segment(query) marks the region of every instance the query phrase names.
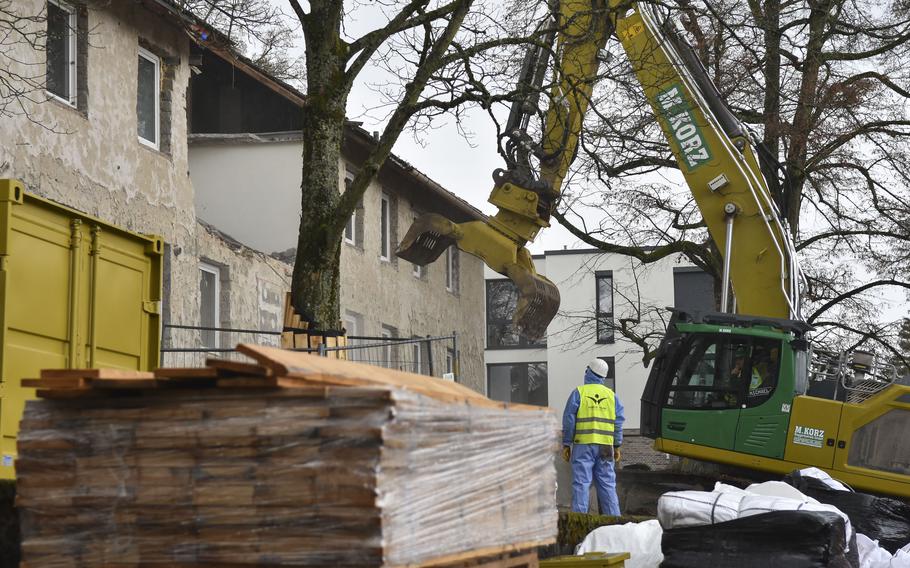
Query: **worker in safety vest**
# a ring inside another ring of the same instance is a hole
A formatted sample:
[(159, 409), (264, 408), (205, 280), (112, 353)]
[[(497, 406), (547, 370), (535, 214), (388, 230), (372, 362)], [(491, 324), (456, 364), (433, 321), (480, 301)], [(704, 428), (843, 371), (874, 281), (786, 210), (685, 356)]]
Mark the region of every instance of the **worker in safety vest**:
[(571, 462), (573, 478), (572, 511), (588, 513), (589, 493), (592, 478), (595, 484), (601, 515), (621, 515), (616, 489), (615, 463), (621, 459), (622, 427), (624, 420), (623, 407), (615, 393), (603, 383), (610, 367), (602, 359), (594, 359), (587, 367), (584, 377), (584, 384), (573, 391), (566, 404), (563, 416), (563, 459)]

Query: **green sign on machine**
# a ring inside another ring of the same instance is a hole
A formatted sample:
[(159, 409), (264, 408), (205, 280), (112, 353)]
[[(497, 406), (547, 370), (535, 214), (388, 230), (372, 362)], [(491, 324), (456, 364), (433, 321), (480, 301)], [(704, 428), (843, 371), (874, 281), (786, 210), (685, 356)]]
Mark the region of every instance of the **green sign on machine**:
[(109, 368), (152, 370), (158, 366), (160, 333), (159, 306), (161, 298), (163, 242), (160, 238), (133, 233), (64, 206), (27, 193), (23, 182), (0, 178), (0, 381), (0, 478), (13, 478), (19, 422), (27, 400), (34, 398), (35, 390), (21, 386), (21, 379), (38, 377), (42, 368)]
[(700, 126), (696, 122), (691, 105), (686, 99), (685, 92), (681, 84), (676, 83), (657, 94), (656, 98), (662, 117), (671, 136), (688, 171), (692, 172), (702, 165), (711, 161), (712, 156)]

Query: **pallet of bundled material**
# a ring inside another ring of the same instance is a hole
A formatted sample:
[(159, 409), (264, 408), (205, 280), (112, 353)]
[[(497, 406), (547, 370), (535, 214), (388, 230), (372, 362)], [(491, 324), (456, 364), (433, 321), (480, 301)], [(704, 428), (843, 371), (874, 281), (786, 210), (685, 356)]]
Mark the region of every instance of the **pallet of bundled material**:
[(22, 553), (25, 566), (449, 566), (493, 555), (508, 555), (555, 542), (557, 519), (553, 460), (558, 442), (556, 419), (551, 409), (496, 403), (454, 382), (272, 348), (245, 345), (238, 348), (252, 359), (244, 365), (214, 360), (199, 369), (159, 369), (153, 375), (99, 370), (48, 371), (28, 382), (43, 398), (28, 403), (19, 436), (17, 503), (22, 521)]

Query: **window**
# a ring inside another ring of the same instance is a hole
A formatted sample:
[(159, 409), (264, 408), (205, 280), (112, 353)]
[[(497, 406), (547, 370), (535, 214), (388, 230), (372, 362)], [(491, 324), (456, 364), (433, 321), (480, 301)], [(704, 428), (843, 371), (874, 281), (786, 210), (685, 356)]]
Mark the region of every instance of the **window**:
[(494, 400), (543, 406), (548, 406), (548, 388), (547, 363), (543, 362), (523, 363), (491, 364), (487, 366), (488, 374), (488, 397)]
[[(344, 243), (354, 246), (358, 244), (357, 240), (358, 226), (358, 216), (361, 210), (359, 205), (352, 214), (348, 221), (344, 231)], [(345, 192), (349, 189), (352, 182), (354, 174), (347, 171), (345, 179)]]
[(454, 373), (455, 354), (453, 349), (447, 347), (446, 354), (446, 364), (445, 369), (447, 374)]
[(446, 290), (450, 292), (456, 293), (458, 289), (458, 250), (456, 246), (452, 245), (446, 249), (445, 266), (445, 282)]
[(56, 1), (49, 1), (47, 7), (46, 69), (46, 86), (48, 93), (68, 104), (75, 106), (76, 102), (77, 50), (77, 14), (74, 8), (62, 2)]
[(398, 353), (398, 347), (393, 340), (397, 335), (397, 330), (390, 326), (381, 326), (381, 336), (385, 345), (382, 346), (382, 360), (379, 365), (388, 368), (399, 368)]
[[(410, 344), (411, 350), (412, 367), (411, 372), (419, 374), (423, 374), (422, 355), (422, 343), (417, 342)], [(417, 335), (412, 338), (417, 340)]]
[[(203, 263), (199, 265), (200, 275), (200, 326), (211, 328), (220, 327), (220, 269), (212, 265)], [(213, 329), (201, 331), (202, 347), (219, 348), (218, 332)]]
[(605, 378), (604, 384), (608, 387), (615, 392), (616, 379), (615, 372), (615, 358), (612, 356), (600, 356), (602, 357), (597, 357), (607, 363), (609, 368), (608, 374)]
[(137, 98), (137, 123), (138, 137), (140, 142), (156, 149), (159, 149), (160, 93), (160, 60), (156, 55), (139, 46), (138, 61)]
[(706, 334), (691, 336), (675, 358), (676, 372), (668, 391), (667, 405), (671, 407), (693, 409), (719, 409), (758, 406), (770, 398), (777, 386), (780, 351), (780, 342), (775, 340), (737, 336), (718, 336)]
[(513, 317), (517, 308), (518, 296), (518, 288), (512, 281), (505, 279), (486, 280), (486, 324), (487, 348), (491, 349), (504, 348), (531, 348), (546, 347), (546, 338), (531, 342), (519, 334), (517, 327), (513, 324)]
[(613, 309), (613, 283), (612, 272), (608, 271), (599, 271), (595, 273), (596, 289), (596, 343), (614, 343)]
[(382, 194), (380, 212), (381, 217), (380, 222), (381, 237), (380, 252), (380, 259), (390, 261), (391, 239), (391, 206), (389, 197), (385, 194)]
[[(351, 338), (362, 334), (362, 315), (351, 311), (345, 311), (342, 317), (342, 324), (345, 330), (347, 339), (347, 345), (352, 346), (357, 344), (358, 340)], [(359, 349), (352, 349), (346, 352), (348, 359), (352, 361), (363, 361), (363, 350)]]
[(356, 245), (356, 214), (355, 212), (348, 220), (347, 224), (344, 231), (344, 240), (346, 244), (352, 245)]

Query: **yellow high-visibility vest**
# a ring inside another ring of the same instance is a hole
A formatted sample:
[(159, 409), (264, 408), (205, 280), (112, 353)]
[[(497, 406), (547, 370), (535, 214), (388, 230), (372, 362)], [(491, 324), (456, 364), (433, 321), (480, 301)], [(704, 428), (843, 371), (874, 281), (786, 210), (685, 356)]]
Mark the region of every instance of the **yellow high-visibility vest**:
[(580, 395), (580, 402), (576, 417), (574, 444), (590, 444), (613, 445), (614, 440), (613, 436), (616, 416), (615, 395), (611, 389), (603, 385), (594, 383), (582, 385), (577, 389)]

